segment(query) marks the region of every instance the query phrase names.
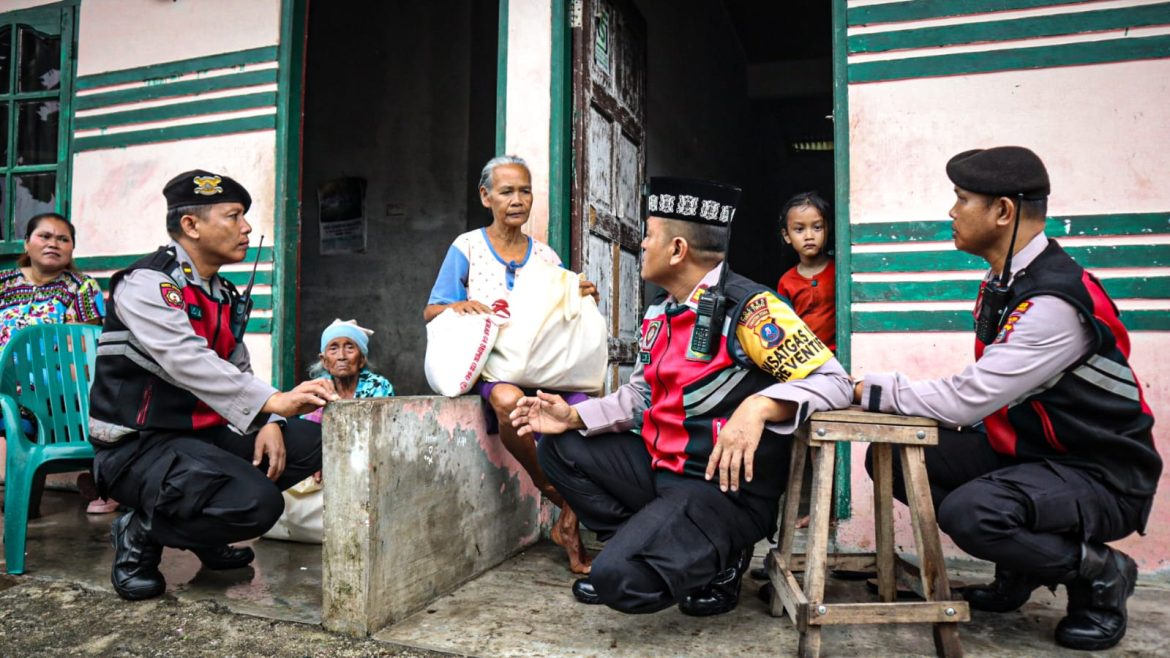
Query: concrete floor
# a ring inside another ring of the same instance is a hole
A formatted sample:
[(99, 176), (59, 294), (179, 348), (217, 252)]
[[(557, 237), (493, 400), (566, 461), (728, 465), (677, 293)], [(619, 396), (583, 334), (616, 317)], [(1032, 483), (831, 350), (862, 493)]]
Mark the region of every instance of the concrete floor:
[[(573, 578), (558, 547), (541, 543), (440, 599), (407, 620), (375, 634), (375, 639), (396, 644), (475, 656), (696, 656), (795, 655), (798, 637), (788, 620), (771, 618), (755, 595), (759, 584), (745, 579), (740, 607), (725, 616), (701, 619), (686, 617), (673, 608), (650, 616), (626, 616), (605, 608), (578, 605), (569, 591)], [(188, 552), (166, 550), (162, 569), (168, 581), (168, 594), (182, 600), (214, 600), (236, 613), (313, 624), (320, 623), (320, 547), (260, 540), (253, 542), (258, 557), (253, 567), (235, 572), (208, 572)], [(46, 491), (42, 518), (30, 523), (25, 577), (68, 581), (114, 595), (108, 579), (112, 555), (107, 532), (114, 515), (87, 517), (77, 494)], [(972, 622), (961, 625), (961, 637), (968, 656), (1062, 656), (1070, 654), (1051, 643), (1052, 628), (1063, 615), (1065, 602), (1063, 590), (1054, 595), (1042, 588), (1020, 612), (1001, 615), (973, 612)], [(823, 633), (824, 656), (930, 656), (933, 650), (929, 626), (829, 627)], [(1100, 656), (1170, 656), (1170, 583), (1146, 578), (1130, 601), (1130, 632), (1119, 647)], [(829, 600), (872, 601), (863, 583), (830, 580)], [(952, 568), (952, 579), (979, 582), (989, 575), (987, 568)]]

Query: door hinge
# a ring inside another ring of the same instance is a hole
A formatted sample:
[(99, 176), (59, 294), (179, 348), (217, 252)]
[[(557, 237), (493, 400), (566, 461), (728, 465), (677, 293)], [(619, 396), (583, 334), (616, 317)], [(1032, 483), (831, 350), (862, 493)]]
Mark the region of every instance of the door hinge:
[(583, 0), (571, 0), (569, 11), (570, 29), (578, 29), (582, 27)]

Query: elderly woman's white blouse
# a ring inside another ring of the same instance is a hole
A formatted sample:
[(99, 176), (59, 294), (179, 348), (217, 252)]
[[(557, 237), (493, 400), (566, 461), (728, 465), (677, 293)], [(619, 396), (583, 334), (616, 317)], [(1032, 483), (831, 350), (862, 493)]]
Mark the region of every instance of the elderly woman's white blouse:
[(470, 300), (478, 301), (498, 311), (501, 305), (505, 308), (517, 273), (535, 257), (560, 267), (561, 262), (556, 253), (544, 243), (528, 238), (528, 250), (521, 261), (506, 261), (494, 250), (486, 233), (486, 227), (459, 235), (449, 249), (430, 295), (428, 304), (449, 304)]

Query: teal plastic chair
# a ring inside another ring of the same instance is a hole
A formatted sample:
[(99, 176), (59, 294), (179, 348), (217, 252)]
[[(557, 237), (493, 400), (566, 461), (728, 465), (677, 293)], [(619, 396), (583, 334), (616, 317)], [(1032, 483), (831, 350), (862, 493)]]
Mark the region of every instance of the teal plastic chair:
[[(14, 333), (0, 356), (0, 401), (7, 443), (7, 454), (4, 493), (4, 547), (8, 574), (24, 573), (26, 535), (31, 491), (38, 471), (50, 473), (84, 470), (93, 461), (94, 451), (88, 440), (89, 392), (101, 327), (89, 325), (48, 324), (26, 327)], [(36, 419), (36, 437), (29, 437), (21, 430), (20, 407), (30, 410)]]

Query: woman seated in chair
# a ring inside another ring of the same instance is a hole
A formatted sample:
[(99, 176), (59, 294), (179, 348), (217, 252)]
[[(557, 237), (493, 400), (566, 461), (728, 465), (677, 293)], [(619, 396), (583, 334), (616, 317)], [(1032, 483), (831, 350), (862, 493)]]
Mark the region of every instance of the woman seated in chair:
[[(25, 232), (24, 253), (19, 256), (16, 268), (0, 272), (0, 350), (6, 345), (14, 332), (30, 325), (62, 323), (102, 324), (105, 313), (104, 297), (96, 280), (78, 271), (73, 260), (75, 244), (75, 227), (62, 215), (55, 213), (41, 213), (29, 219)], [(90, 473), (83, 473), (77, 480), (83, 495), (91, 500), (86, 512), (97, 514), (116, 511), (117, 501), (98, 498)], [(35, 431), (31, 418), (22, 418), (22, 425), (29, 434)]]

